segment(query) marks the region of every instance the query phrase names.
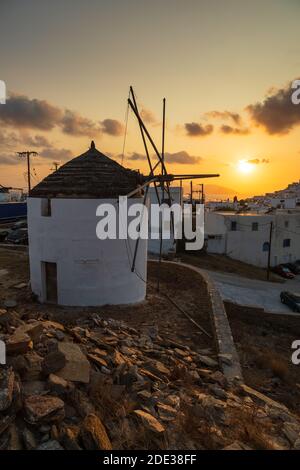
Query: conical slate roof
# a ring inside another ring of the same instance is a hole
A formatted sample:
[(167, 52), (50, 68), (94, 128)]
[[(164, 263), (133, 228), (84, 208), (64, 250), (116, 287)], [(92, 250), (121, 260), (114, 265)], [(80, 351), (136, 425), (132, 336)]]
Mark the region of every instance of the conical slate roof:
[(61, 198), (67, 197), (72, 198), (115, 198), (121, 195), (126, 195), (143, 183), (143, 177), (139, 172), (127, 169), (97, 150), (92, 140), (90, 149), (81, 155), (69, 161), (53, 173), (49, 175), (31, 190), (30, 197)]

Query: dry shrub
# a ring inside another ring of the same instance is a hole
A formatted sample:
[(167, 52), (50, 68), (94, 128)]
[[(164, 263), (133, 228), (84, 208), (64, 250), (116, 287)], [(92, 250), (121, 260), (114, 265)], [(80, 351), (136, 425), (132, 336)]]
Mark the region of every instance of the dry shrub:
[(247, 350), (247, 354), (251, 356), (259, 369), (267, 369), (271, 370), (273, 374), (282, 380), (287, 382), (289, 381), (288, 377), (289, 373), (289, 365), (288, 361), (283, 359), (280, 355), (275, 352), (268, 350), (260, 350), (254, 346), (250, 346)]
[(270, 358), (269, 365), (271, 369), (275, 376), (279, 377), (280, 379), (284, 381), (288, 381), (288, 376), (289, 370), (287, 362), (286, 362), (281, 358)]
[(91, 387), (90, 392), (90, 396), (93, 402), (97, 408), (100, 412), (103, 419), (112, 420), (118, 418), (123, 418), (129, 415), (136, 407), (136, 402), (124, 391), (120, 388), (118, 393), (118, 386), (115, 385), (108, 382), (97, 382)]
[(270, 352), (269, 352), (264, 355), (264, 360), (265, 368), (267, 368), (271, 370), (275, 376), (279, 377), (283, 381), (287, 380), (289, 371), (288, 363), (284, 360), (278, 354)]
[(276, 448), (269, 436), (272, 428), (272, 425), (269, 420), (259, 418), (258, 412), (260, 407), (252, 405), (237, 409), (232, 409), (228, 423), (235, 439), (240, 441), (252, 448), (258, 450), (275, 450)]
[(132, 412), (139, 407), (138, 405), (127, 392), (120, 387), (105, 380), (99, 380), (90, 387), (90, 397), (109, 432), (114, 448), (119, 449), (126, 449), (130, 450), (139, 449), (153, 450), (158, 449), (168, 449), (168, 443), (164, 433), (158, 436), (141, 424)]
[(197, 443), (197, 449), (207, 449), (212, 450), (220, 448), (220, 439), (215, 432), (215, 425), (210, 415), (204, 407), (202, 408), (200, 417), (198, 410), (196, 412), (195, 406), (181, 400), (180, 413), (178, 413), (176, 421), (174, 422), (172, 431), (176, 433), (180, 438), (181, 445), (185, 442), (192, 442)]

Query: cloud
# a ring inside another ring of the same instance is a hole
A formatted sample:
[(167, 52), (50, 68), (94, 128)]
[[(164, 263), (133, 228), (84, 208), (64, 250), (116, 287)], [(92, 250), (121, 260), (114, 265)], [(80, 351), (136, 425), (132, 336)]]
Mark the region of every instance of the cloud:
[[(72, 152), (68, 149), (51, 147), (53, 148), (46, 148), (39, 151), (37, 156), (34, 158), (33, 163), (42, 164), (44, 160), (48, 160), (62, 162), (66, 161), (72, 158)], [(22, 159), (15, 153), (0, 153), (0, 165), (17, 165), (21, 163)]]
[[(67, 109), (60, 108), (51, 104), (45, 100), (31, 99), (27, 96), (14, 93), (11, 93), (4, 106), (0, 106), (0, 124), (4, 127), (12, 127), (19, 130), (30, 129), (44, 131), (51, 131), (56, 127), (60, 129), (63, 133), (74, 136), (86, 136), (92, 138), (98, 136), (103, 132), (113, 136), (118, 136), (123, 134), (123, 126), (119, 121), (112, 119), (104, 119), (100, 124), (83, 116), (78, 112)], [(41, 136), (36, 136), (35, 140), (28, 141), (28, 145), (35, 146), (47, 145), (45, 138)], [(22, 143), (26, 144), (25, 139)], [(41, 139), (44, 139), (44, 145), (43, 143)]]
[(295, 105), (292, 103), (291, 96), (294, 91), (292, 88), (292, 81), (284, 88), (278, 89), (276, 90), (272, 89), (270, 94), (260, 103), (249, 105), (246, 109), (250, 114), (251, 118), (255, 125), (263, 127), (267, 133), (273, 135), (277, 134), (280, 135), (289, 133), (294, 127), (300, 125), (300, 105)]
[(0, 148), (8, 148), (16, 146), (19, 142), (19, 138), (17, 134), (14, 132), (7, 132), (4, 130), (0, 129)]
[(258, 158), (254, 158), (256, 159), (251, 159), (247, 160), (247, 163), (258, 165), (259, 164), (268, 164), (270, 162), (269, 159), (265, 158), (260, 159)]
[(205, 116), (212, 118), (221, 119), (228, 119), (232, 120), (234, 124), (238, 126), (242, 125), (242, 119), (240, 115), (240, 114), (234, 112), (226, 111), (221, 112), (219, 111), (213, 111), (205, 113)]
[(6, 104), (0, 107), (0, 122), (5, 125), (10, 126), (15, 126), (19, 128), (31, 128), (48, 131), (53, 129), (61, 119), (62, 115), (62, 111), (57, 107), (53, 106), (45, 100), (31, 99), (23, 95), (11, 94), (9, 98), (6, 99)]
[(17, 150), (21, 150), (16, 148), (17, 146), (24, 145), (30, 147), (51, 147), (52, 145), (48, 139), (42, 135), (31, 135), (24, 131), (18, 132), (11, 132), (4, 130), (0, 130), (0, 148), (10, 148), (12, 147)]
[(70, 110), (66, 110), (61, 120), (58, 124), (61, 128), (64, 133), (74, 136), (87, 136), (92, 138), (97, 136), (100, 132), (100, 128), (96, 124), (96, 123), (89, 119), (81, 116), (79, 113)]
[(121, 124), (118, 120), (112, 119), (106, 119), (100, 122), (102, 132), (112, 136), (118, 136), (122, 135), (124, 131), (124, 127), (122, 123)]
[(139, 152), (134, 152), (126, 156), (126, 159), (133, 161), (146, 160), (146, 155), (138, 153)]
[(16, 156), (18, 155), (14, 154), (6, 154), (8, 153), (1, 154), (0, 152), (0, 165), (11, 165), (9, 166), (17, 165), (21, 163), (21, 159)]
[(36, 147), (40, 148), (41, 147), (48, 148), (52, 147), (52, 145), (48, 139), (42, 135), (33, 135), (35, 136), (27, 135), (23, 135), (20, 141), (25, 145), (27, 145), (30, 147)]
[[(196, 164), (198, 163), (203, 159), (199, 156), (193, 156), (191, 155), (187, 152), (182, 150), (182, 151), (172, 153), (166, 152), (165, 155), (165, 159), (166, 163), (170, 163), (170, 164), (174, 163), (181, 164)], [(132, 161), (141, 161), (146, 160), (146, 156), (147, 155), (136, 152), (134, 152), (126, 156), (126, 159)], [(156, 161), (158, 161), (158, 160), (155, 154), (150, 157)]]
[(63, 148), (59, 149), (52, 147), (54, 148), (46, 148), (42, 150), (39, 152), (39, 156), (44, 158), (45, 159), (50, 159), (53, 161), (59, 161), (59, 162), (68, 160), (72, 158), (72, 152), (68, 149)]
[[(15, 165), (19, 163), (20, 159), (17, 154), (17, 151), (29, 150), (36, 148), (38, 156), (34, 158), (35, 162), (37, 159), (41, 164), (43, 159), (49, 159), (62, 161), (70, 159), (72, 156), (71, 150), (63, 148), (58, 148), (42, 135), (31, 135), (26, 132), (11, 132), (4, 130), (0, 130), (0, 164)], [(6, 152), (8, 148), (11, 152)]]
[(223, 125), (220, 128), (220, 130), (223, 134), (228, 135), (246, 135), (250, 133), (250, 130), (247, 128), (240, 128), (234, 127), (227, 125)]
[(152, 111), (146, 108), (142, 108), (141, 112), (140, 110), (140, 115), (143, 120), (146, 124), (155, 125), (159, 124), (159, 122), (158, 120)]
[(190, 136), (194, 137), (201, 136), (203, 137), (208, 135), (212, 133), (214, 128), (212, 125), (208, 124), (204, 126), (202, 124), (194, 122), (190, 122), (192, 123), (185, 123), (185, 127), (187, 135)]
[(185, 164), (195, 164), (199, 163), (202, 159), (201, 157), (197, 156), (193, 156), (188, 153), (189, 152), (183, 151), (178, 151), (180, 152), (170, 153), (165, 153), (165, 158), (166, 162), (170, 163)]

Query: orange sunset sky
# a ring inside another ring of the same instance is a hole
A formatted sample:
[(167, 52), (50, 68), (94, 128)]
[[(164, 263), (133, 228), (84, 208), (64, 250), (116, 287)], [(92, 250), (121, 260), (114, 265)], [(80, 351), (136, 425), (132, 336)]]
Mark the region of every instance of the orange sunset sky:
[[(6, 104), (0, 105), (0, 184), (26, 188), (25, 162), (16, 158), (15, 151), (34, 150), (40, 153), (33, 160), (33, 183), (38, 182), (50, 172), (55, 160), (61, 164), (85, 151), (93, 138), (99, 150), (119, 160), (123, 148), (125, 119), (129, 84), (134, 87), (144, 120), (160, 149), (161, 141), (162, 97), (167, 99), (166, 159), (170, 173), (220, 173), (221, 177), (207, 182), (231, 189), (241, 195), (251, 195), (279, 189), (300, 178), (300, 107), (291, 103), (291, 82), (300, 76), (300, 0), (152, 0), (51, 0), (0, 0), (0, 79), (5, 81), (8, 92)], [(137, 122), (130, 111), (125, 150), (124, 166), (148, 172)]]

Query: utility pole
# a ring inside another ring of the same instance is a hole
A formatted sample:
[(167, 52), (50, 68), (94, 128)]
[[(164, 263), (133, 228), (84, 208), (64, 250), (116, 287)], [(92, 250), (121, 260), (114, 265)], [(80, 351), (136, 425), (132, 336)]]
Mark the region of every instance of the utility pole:
[[(199, 184), (198, 186), (202, 187), (201, 188), (199, 191), (199, 202), (200, 204), (204, 204), (205, 201), (204, 196), (204, 184)], [(201, 193), (201, 198), (200, 196)]]
[(27, 171), (28, 189), (28, 196), (31, 190), (31, 182), (30, 163), (30, 157), (33, 156), (37, 156), (38, 154), (37, 152), (33, 151), (24, 151), (22, 152), (17, 152), (17, 154), (20, 158), (24, 158), (24, 156), (27, 160)]
[(273, 226), (273, 222), (270, 223), (269, 241), (268, 259), (267, 274), (267, 280), (269, 280), (270, 274), (270, 267), (271, 255), (272, 237)]
[(190, 203), (193, 204), (193, 182), (191, 179), (190, 184)]

